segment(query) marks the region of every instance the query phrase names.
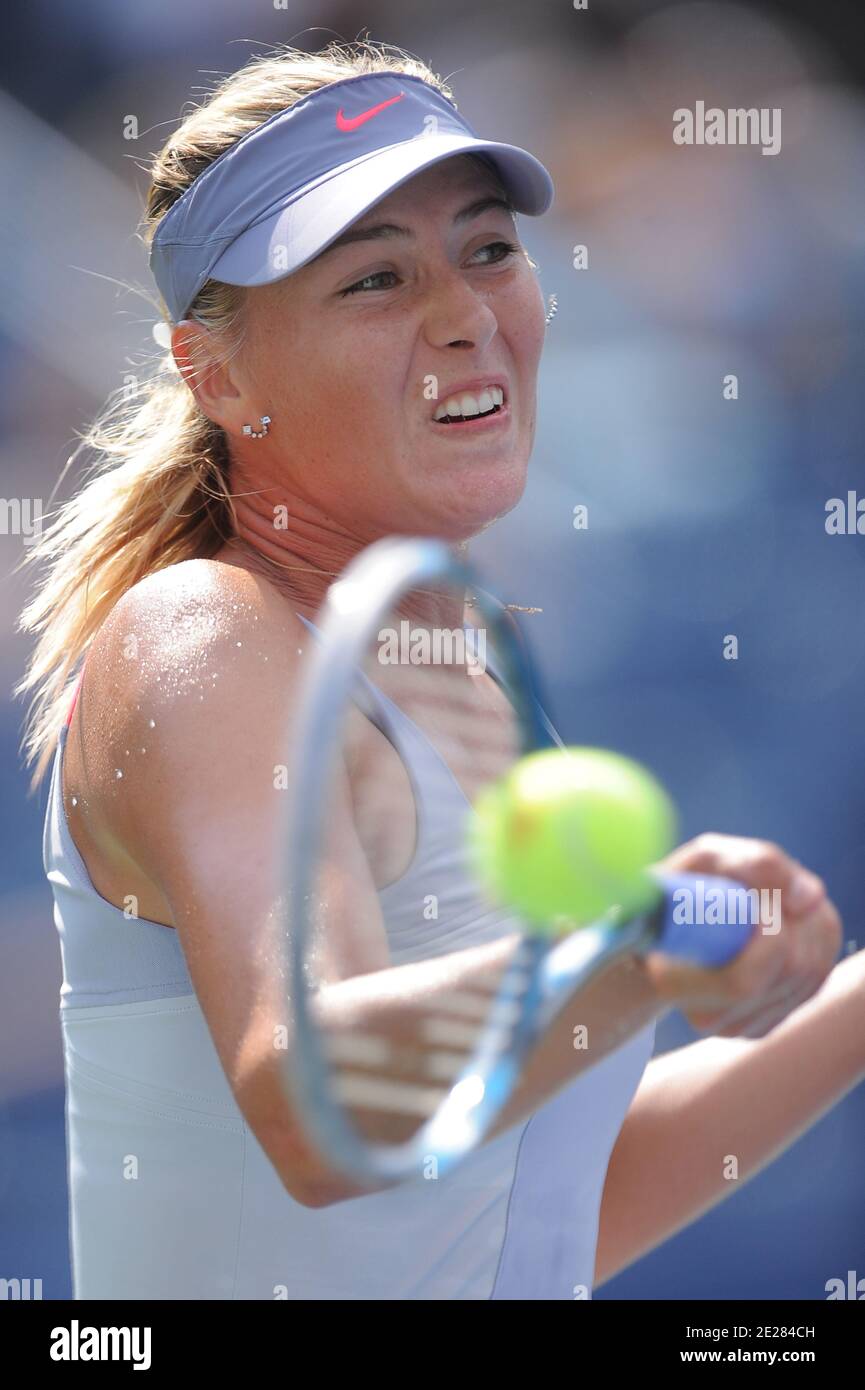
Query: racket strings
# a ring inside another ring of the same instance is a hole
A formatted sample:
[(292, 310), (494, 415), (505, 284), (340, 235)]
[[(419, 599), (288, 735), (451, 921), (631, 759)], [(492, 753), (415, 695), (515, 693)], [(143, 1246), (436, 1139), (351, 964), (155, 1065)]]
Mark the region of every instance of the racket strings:
[[(345, 698), (336, 762), (346, 772), (353, 826), (381, 907), (387, 952), (400, 937), (392, 935), (394, 921), (409, 929), (412, 962), (454, 955), (490, 941), (492, 903), (487, 902), (471, 871), (466, 844), (466, 821), (477, 794), (507, 773), (522, 749), (518, 715), (493, 675), (503, 667), (492, 640), (485, 641), (486, 669), (472, 676), (466, 666), (381, 661), (380, 631), (400, 629), (396, 612), (381, 621), (356, 669), (365, 676)], [(385, 1146), (405, 1143), (450, 1100), (456, 1087), (466, 1097), (483, 1091), (483, 1075), (512, 1045), (531, 977), (515, 960), (465, 980), (465, 967), (450, 989), (441, 981), (424, 1002), (408, 1004), (396, 1019), (384, 1008), (373, 1023), (368, 1012), (343, 1025), (332, 1013), (316, 1033), (330, 1093), (362, 1138)], [(327, 855), (322, 847), (315, 871), (319, 957), (325, 960), (327, 925), (337, 908), (351, 921), (351, 887), (332, 893), (327, 886)], [(451, 775), (423, 783), (419, 801), (415, 757), (438, 760), (438, 769)], [(502, 935), (515, 934), (512, 915), (491, 926)], [(363, 975), (364, 952), (358, 951), (354, 973)], [(435, 899), (435, 910), (425, 915), (426, 900)], [(404, 719), (415, 726), (406, 740)], [(444, 943), (450, 936), (459, 944), (449, 949)], [(421, 836), (429, 836), (422, 853)]]

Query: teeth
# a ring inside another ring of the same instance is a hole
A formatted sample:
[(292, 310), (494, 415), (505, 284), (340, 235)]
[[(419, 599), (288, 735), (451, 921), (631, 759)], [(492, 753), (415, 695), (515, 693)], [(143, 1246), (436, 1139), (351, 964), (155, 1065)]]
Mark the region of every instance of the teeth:
[(502, 407), (504, 398), (503, 390), (495, 384), (487, 387), (478, 395), (468, 392), (449, 398), (438, 406), (434, 415), (434, 420), (441, 420), (446, 416), (459, 416), (470, 418), (479, 414), (491, 411), (495, 405)]

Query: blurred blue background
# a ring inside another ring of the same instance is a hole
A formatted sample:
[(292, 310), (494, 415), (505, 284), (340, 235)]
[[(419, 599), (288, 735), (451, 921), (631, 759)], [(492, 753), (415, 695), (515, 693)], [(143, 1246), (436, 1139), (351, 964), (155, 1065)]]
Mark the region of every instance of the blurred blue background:
[[(5, 16), (6, 46), (0, 65), (0, 159), (5, 209), (0, 225), (0, 470), (3, 497), (50, 497), (79, 431), (149, 343), (155, 318), (145, 258), (134, 234), (146, 185), (145, 166), (187, 101), (266, 43), (291, 42), (308, 49), (364, 35), (413, 50), (452, 82), (460, 109), (481, 133), (530, 148), (554, 173), (558, 200), (545, 219), (521, 219), (522, 235), (560, 309), (547, 334), (531, 482), (520, 508), (477, 541), (473, 555), (503, 600), (544, 609), (520, 620), (544, 669), (554, 718), (566, 740), (611, 745), (644, 760), (669, 784), (683, 811), (682, 839), (706, 829), (772, 838), (823, 876), (845, 919), (846, 949), (862, 947), (861, 890), (865, 860), (865, 536), (826, 534), (826, 501), (865, 489), (861, 457), (865, 416), (865, 101), (854, 5), (813, 7), (607, 0), (583, 13), (563, 3), (338, 3), (144, 0), (134, 7), (84, 0), (64, 14), (49, 0), (35, 0)], [(10, 699), (28, 650), (14, 627), (30, 582), (17, 573), (22, 537), (0, 534), (0, 745), (4, 770), (0, 816), (0, 1276), (42, 1278), (44, 1298), (69, 1297), (62, 1057), (57, 1014), (61, 960), (40, 860), (46, 787), (29, 799), (18, 750), (24, 709)], [(701, 1221), (597, 1291), (596, 1298), (824, 1298), (826, 1279), (865, 1272), (865, 1087), (860, 1086), (762, 1174)], [(675, 147), (671, 112), (701, 99), (709, 106), (782, 108), (782, 151), (772, 158), (750, 147)], [(690, 1041), (688, 1026), (675, 1017), (658, 1026), (658, 1051)], [(738, 400), (723, 399), (726, 374), (738, 376)], [(574, 246), (588, 247), (588, 268), (573, 268)], [(738, 659), (723, 659), (728, 636), (738, 638)], [(577, 506), (587, 507), (585, 529), (573, 526)], [(134, 115), (139, 137), (123, 138)]]

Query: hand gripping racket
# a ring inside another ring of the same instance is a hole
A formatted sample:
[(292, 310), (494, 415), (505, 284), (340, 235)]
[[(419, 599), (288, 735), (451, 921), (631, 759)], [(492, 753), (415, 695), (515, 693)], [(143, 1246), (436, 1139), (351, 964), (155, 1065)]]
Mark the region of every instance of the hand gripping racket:
[[(741, 952), (754, 927), (748, 921), (700, 922), (680, 904), (742, 889), (726, 880), (644, 873), (630, 907), (612, 883), (592, 883), (604, 908), (590, 920), (561, 902), (555, 922), (492, 900), (469, 849), (479, 799), (499, 788), (530, 755), (552, 747), (569, 756), (539, 701), (537, 673), (512, 620), (444, 541), (389, 537), (364, 550), (333, 585), (312, 635), (305, 678), (291, 728), (291, 779), (285, 801), (282, 962), (291, 1012), (291, 1042), (283, 1052), (284, 1082), (315, 1144), (332, 1165), (356, 1181), (374, 1185), (410, 1179), (428, 1171), (431, 1159), (441, 1175), (484, 1139), (514, 1088), (528, 1054), (563, 1004), (616, 956), (655, 950), (717, 967)], [(338, 1034), (324, 1025), (319, 1003), (331, 985), (362, 984), (376, 970), (433, 962), (511, 933), (517, 946), (496, 977), (477, 988), (439, 989), (409, 1042), (379, 1037), (374, 1026)], [(334, 875), (342, 850), (335, 798), (339, 789), (349, 800), (382, 920), (373, 926), (344, 866)], [(574, 864), (586, 863), (592, 807), (574, 823)], [(335, 934), (348, 942), (335, 969), (328, 963)], [(464, 624), (466, 595), (482, 623)]]

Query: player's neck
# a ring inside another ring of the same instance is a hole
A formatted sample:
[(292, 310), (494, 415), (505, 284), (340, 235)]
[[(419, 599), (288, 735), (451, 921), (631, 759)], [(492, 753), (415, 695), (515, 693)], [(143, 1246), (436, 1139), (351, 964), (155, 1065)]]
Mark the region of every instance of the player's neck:
[[(275, 540), (264, 528), (242, 529), (223, 545), (213, 558), (223, 563), (233, 564), (268, 580), (299, 613), (311, 620), (319, 613), (331, 585), (341, 577), (348, 564), (366, 548), (365, 544), (338, 537), (307, 539), (294, 535), (284, 540)], [(415, 590), (400, 603), (394, 618), (409, 621), (413, 632), (423, 628), (430, 631), (461, 628), (465, 617), (462, 596), (453, 588), (437, 589), (430, 585), (422, 590)]]

